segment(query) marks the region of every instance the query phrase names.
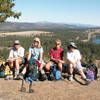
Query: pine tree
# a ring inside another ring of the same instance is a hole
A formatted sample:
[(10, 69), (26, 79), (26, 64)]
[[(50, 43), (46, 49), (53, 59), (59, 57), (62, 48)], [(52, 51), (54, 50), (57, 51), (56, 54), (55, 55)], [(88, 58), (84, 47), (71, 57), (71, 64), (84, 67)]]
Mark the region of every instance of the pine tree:
[(21, 13), (13, 11), (12, 9), (15, 5), (14, 0), (0, 0), (0, 22), (2, 22), (6, 21), (6, 19), (10, 17), (19, 18), (19, 17), (21, 14)]

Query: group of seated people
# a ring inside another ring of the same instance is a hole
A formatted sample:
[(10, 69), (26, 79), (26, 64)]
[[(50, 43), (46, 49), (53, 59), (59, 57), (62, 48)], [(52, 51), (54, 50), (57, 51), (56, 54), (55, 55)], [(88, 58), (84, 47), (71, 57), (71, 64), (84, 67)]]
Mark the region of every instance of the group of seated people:
[[(58, 65), (56, 66), (61, 72), (62, 73), (63, 68), (63, 64), (66, 63), (66, 61), (67, 59), (67, 62), (69, 65), (68, 72), (69, 70), (69, 80), (72, 81), (73, 81), (73, 70), (76, 69), (77, 69), (82, 78), (86, 81), (88, 81), (88, 80), (85, 75), (83, 71), (83, 69), (81, 63), (81, 55), (75, 43), (73, 42), (70, 43), (67, 47), (68, 51), (67, 49), (66, 56), (66, 58), (65, 62), (64, 59), (64, 50), (61, 46), (61, 40), (57, 39), (55, 42), (55, 47), (50, 50), (50, 61), (46, 63), (44, 62), (43, 57), (43, 48), (42, 48), (40, 39), (37, 37), (35, 38), (34, 38), (33, 42), (29, 49), (27, 60), (30, 61), (30, 60), (33, 61), (35, 60), (39, 62), (39, 69), (41, 73), (41, 76), (42, 74), (45, 78), (45, 69), (48, 73), (49, 72), (51, 67), (52, 67), (53, 63), (54, 64)], [(24, 75), (26, 72), (26, 68), (23, 69), (21, 73), (19, 73), (20, 67), (20, 65), (23, 61), (23, 57), (24, 57), (25, 50), (21, 45), (19, 41), (20, 40), (15, 40), (14, 44), (11, 50), (10, 51), (9, 56), (7, 60), (9, 62), (9, 66), (13, 68), (14, 68), (14, 78), (16, 78), (20, 75)]]

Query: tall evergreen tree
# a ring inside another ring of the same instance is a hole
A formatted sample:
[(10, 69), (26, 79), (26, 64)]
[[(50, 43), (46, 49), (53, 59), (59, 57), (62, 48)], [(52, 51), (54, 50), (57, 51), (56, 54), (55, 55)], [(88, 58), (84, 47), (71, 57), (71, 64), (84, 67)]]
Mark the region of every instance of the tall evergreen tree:
[(4, 22), (8, 17), (20, 18), (18, 17), (22, 14), (21, 13), (13, 11), (12, 9), (15, 5), (14, 0), (0, 0), (0, 22)]

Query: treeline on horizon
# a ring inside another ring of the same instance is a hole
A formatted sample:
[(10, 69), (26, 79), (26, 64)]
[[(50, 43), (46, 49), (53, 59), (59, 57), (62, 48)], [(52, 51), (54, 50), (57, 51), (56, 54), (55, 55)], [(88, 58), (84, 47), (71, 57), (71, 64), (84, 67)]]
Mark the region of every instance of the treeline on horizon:
[(100, 44), (95, 44), (90, 41), (85, 43), (84, 42), (80, 42), (82, 41), (80, 40), (87, 39), (87, 34), (84, 34), (84, 31), (87, 29), (83, 30), (85, 29), (62, 29), (58, 30), (60, 29), (56, 29), (52, 30), (48, 30), (46, 31), (51, 31), (52, 33), (48, 35), (44, 34), (43, 34), (36, 36), (32, 36), (28, 37), (24, 36), (12, 36), (0, 37), (0, 59), (2, 59), (6, 60), (9, 54), (9, 52), (11, 48), (13, 45), (14, 40), (19, 39), (21, 43), (24, 48), (25, 48), (26, 52), (28, 52), (28, 48), (30, 47), (32, 42), (33, 42), (34, 37), (39, 37), (41, 39), (42, 45), (44, 49), (44, 54), (45, 58), (49, 58), (49, 53), (50, 49), (54, 47), (55, 43), (54, 41), (57, 39), (60, 39), (62, 42), (62, 47), (64, 48), (65, 52), (64, 56), (65, 55), (66, 56), (67, 49), (67, 45), (72, 41), (76, 43), (82, 55), (83, 59), (84, 62), (88, 62), (90, 60), (94, 61), (98, 59), (100, 59)]

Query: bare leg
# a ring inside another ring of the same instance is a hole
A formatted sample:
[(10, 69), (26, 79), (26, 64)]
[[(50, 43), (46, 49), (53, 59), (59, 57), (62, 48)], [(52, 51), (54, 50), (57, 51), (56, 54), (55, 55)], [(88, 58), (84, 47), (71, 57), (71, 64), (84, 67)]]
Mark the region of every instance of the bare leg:
[(24, 75), (26, 72), (26, 68), (25, 66), (21, 73)]
[(15, 62), (15, 77), (16, 79), (19, 74), (19, 70), (20, 66), (18, 66), (22, 63), (22, 59), (16, 59)]
[(46, 65), (42, 64), (39, 69), (40, 69), (41, 73), (41, 74), (45, 74), (44, 69), (43, 71), (43, 67)]
[(19, 61), (20, 63), (19, 59), (16, 59), (15, 63), (16, 69), (20, 70), (19, 69)]
[(13, 68), (14, 66), (14, 59), (12, 58), (10, 58), (6, 61), (8, 61), (10, 67)]
[(83, 77), (81, 78), (86, 79), (86, 77), (83, 71), (83, 69), (79, 69), (79, 74)]
[(32, 86), (32, 82), (30, 82), (29, 87), (29, 93), (33, 93), (34, 91), (32, 88), (31, 90)]
[(73, 68), (72, 64), (70, 64), (69, 68), (69, 72), (72, 76), (73, 72)]
[(62, 72), (62, 63), (58, 63), (58, 66), (61, 72)]
[(47, 71), (49, 71), (51, 66), (53, 63), (52, 62), (48, 62), (46, 66), (45, 67)]
[(74, 69), (72, 64), (70, 64), (69, 69), (69, 75), (70, 73), (69, 80), (72, 81), (73, 81), (73, 69)]
[(21, 88), (21, 90), (19, 91), (24, 92), (26, 91), (26, 88), (24, 86), (24, 78), (22, 81)]

